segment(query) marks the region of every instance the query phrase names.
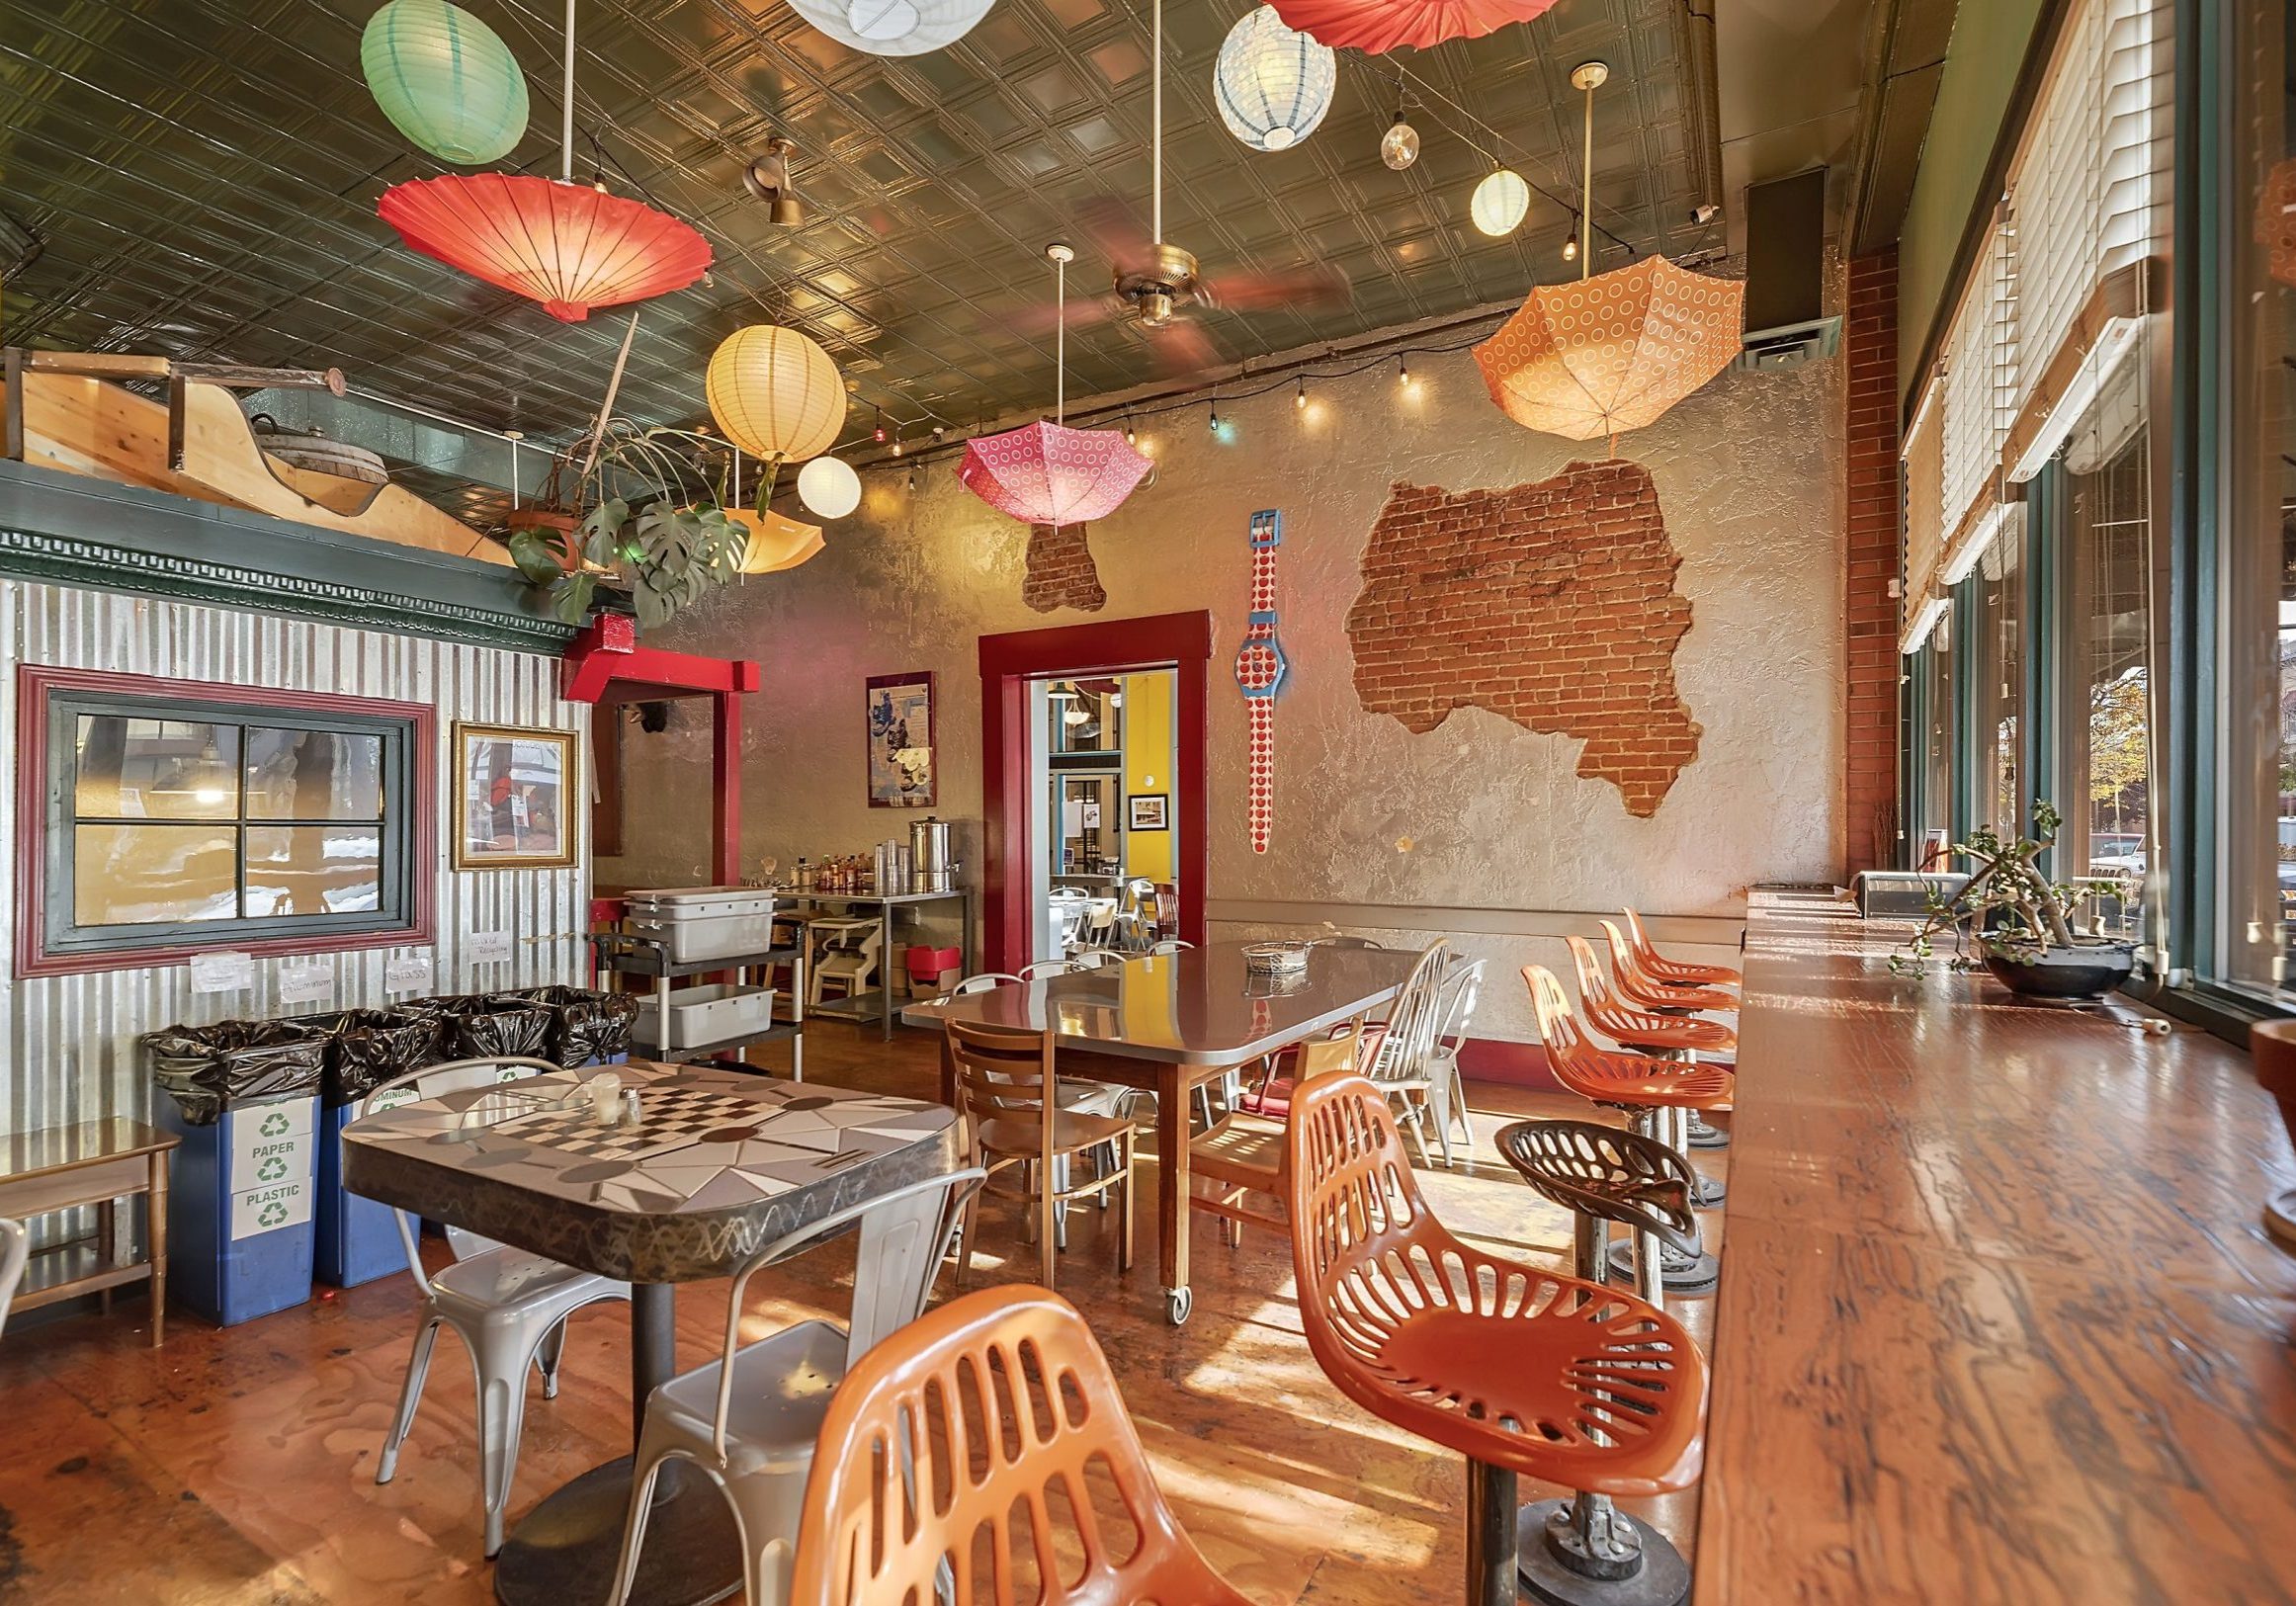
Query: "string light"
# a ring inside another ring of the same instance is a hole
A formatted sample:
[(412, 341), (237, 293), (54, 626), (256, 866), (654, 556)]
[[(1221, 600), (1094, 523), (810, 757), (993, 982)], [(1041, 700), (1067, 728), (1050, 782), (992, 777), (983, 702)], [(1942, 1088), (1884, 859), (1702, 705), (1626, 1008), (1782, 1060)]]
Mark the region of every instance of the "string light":
[(1217, 402), (1216, 397), (1211, 404), (1208, 422), (1208, 428), (1215, 436), (1220, 432), (1221, 422), (1217, 409)]
[(1294, 400), (1295, 409), (1304, 410), (1308, 401), (1304, 375), (1299, 380)]
[(878, 444), (884, 444), (887, 440), (887, 431), (884, 425), (882, 407), (876, 409), (876, 423), (873, 433), (873, 441)]
[(1411, 381), (1406, 357), (1399, 356), (1398, 381), (1400, 385), (1407, 387)]
[(1137, 432), (1132, 421), (1128, 415), (1125, 430), (1125, 437), (1128, 445), (1137, 444)]
[(1562, 254), (1565, 261), (1569, 262), (1575, 261), (1579, 255), (1578, 232), (1578, 222), (1574, 215), (1571, 233), (1563, 247)]

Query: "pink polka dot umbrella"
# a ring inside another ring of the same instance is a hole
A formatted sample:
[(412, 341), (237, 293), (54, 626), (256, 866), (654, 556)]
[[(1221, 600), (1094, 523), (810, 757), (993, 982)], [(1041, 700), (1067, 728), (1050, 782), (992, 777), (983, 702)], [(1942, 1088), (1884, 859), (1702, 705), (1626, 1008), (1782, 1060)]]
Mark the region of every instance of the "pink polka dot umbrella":
[(1048, 422), (1042, 422), (970, 442), (957, 474), (962, 482), (991, 507), (1033, 525), (1062, 526), (1092, 522), (1106, 517), (1125, 501), (1151, 466), (1151, 461), (1126, 442), (1121, 432), (1078, 430)]

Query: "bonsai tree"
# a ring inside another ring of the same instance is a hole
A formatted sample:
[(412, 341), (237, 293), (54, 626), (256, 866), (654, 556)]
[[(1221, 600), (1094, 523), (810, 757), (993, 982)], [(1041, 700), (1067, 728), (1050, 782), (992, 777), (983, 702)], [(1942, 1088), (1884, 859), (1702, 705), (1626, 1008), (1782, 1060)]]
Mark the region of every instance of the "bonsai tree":
[[(628, 588), (639, 629), (655, 628), (712, 589), (730, 583), (740, 573), (749, 534), (725, 509), (723, 482), (713, 486), (695, 462), (720, 445), (698, 435), (612, 420), (594, 443), (578, 442), (554, 465), (544, 508), (514, 522), (504, 539), (513, 561), (530, 582), (549, 589), (558, 617), (577, 626), (588, 616), (599, 584), (613, 578)], [(578, 453), (588, 454), (570, 498), (561, 497), (556, 480)]]
[(2119, 940), (2077, 926), (2076, 911), (2084, 900), (2097, 896), (2127, 897), (2131, 889), (2125, 882), (2106, 877), (2053, 883), (2036, 865), (2037, 857), (2056, 843), (2063, 817), (2050, 802), (2039, 801), (2032, 811), (2035, 836), (2005, 839), (1991, 827), (1980, 827), (1946, 851), (1965, 858), (1975, 867), (1966, 885), (1950, 895), (1930, 889), (1925, 922), (1904, 945), (1908, 952), (1891, 958), (1892, 971), (1912, 974), (1933, 956), (1933, 937), (1952, 930), (1956, 951), (1947, 964), (1955, 971), (1975, 969), (1989, 958), (2024, 965), (2036, 964), (2050, 951), (2119, 947)]

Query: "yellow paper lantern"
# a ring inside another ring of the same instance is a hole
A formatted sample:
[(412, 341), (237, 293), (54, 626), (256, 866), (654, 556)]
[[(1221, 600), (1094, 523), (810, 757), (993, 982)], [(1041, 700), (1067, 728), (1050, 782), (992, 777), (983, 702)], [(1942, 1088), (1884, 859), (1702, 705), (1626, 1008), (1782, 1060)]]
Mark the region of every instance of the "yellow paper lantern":
[(824, 549), (821, 528), (770, 511), (762, 515), (748, 509), (727, 509), (727, 515), (744, 528), (747, 537), (740, 572), (744, 574), (769, 574), (796, 568)]
[(771, 464), (810, 459), (833, 446), (846, 418), (846, 395), (838, 369), (820, 345), (796, 330), (770, 325), (752, 325), (734, 331), (714, 352), (706, 376), (706, 402), (720, 429), (740, 449)]

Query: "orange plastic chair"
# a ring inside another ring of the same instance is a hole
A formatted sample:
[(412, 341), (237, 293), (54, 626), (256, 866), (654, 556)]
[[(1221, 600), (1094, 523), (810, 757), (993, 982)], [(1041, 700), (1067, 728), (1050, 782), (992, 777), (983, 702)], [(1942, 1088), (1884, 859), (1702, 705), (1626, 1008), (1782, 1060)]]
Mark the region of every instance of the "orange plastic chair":
[(1468, 1599), (1472, 1606), (1513, 1606), (1516, 1598), (1517, 1476), (1603, 1495), (1649, 1495), (1694, 1482), (1702, 1460), (1706, 1365), (1679, 1323), (1642, 1299), (1594, 1283), (1496, 1258), (1453, 1236), (1428, 1213), (1383, 1092), (1365, 1077), (1341, 1073), (1303, 1085), (1291, 1116), (1289, 1177), (1292, 1241), (1303, 1327), (1318, 1363), (1342, 1394), (1375, 1415), (1468, 1457)]
[(1247, 1598), (1217, 1577), (1160, 1495), (1100, 1345), (1074, 1308), (1048, 1290), (1023, 1286), (986, 1290), (955, 1299), (878, 1343), (852, 1369), (829, 1401), (805, 1496), (790, 1599), (811, 1606), (1121, 1606), (1150, 1600), (1170, 1606), (1252, 1606)]
[(1692, 1012), (1736, 1014), (1742, 1003), (1736, 994), (1717, 988), (1659, 981), (1645, 971), (1631, 943), (1613, 921), (1600, 921), (1611, 955), (1613, 972), (1619, 992), (1635, 1005), (1647, 1010), (1681, 1013)]
[(1574, 934), (1566, 938), (1578, 978), (1581, 1011), (1589, 1024), (1624, 1048), (1656, 1054), (1685, 1056), (1703, 1053), (1726, 1053), (1736, 1051), (1737, 1033), (1722, 1023), (1679, 1015), (1667, 1015), (1637, 1008), (1613, 992), (1591, 944)]
[(1633, 949), (1643, 971), (1655, 979), (1671, 985), (1694, 986), (1739, 986), (1743, 984), (1743, 973), (1734, 968), (1670, 960), (1661, 955), (1649, 938), (1637, 912), (1629, 906), (1622, 911), (1630, 934)]

